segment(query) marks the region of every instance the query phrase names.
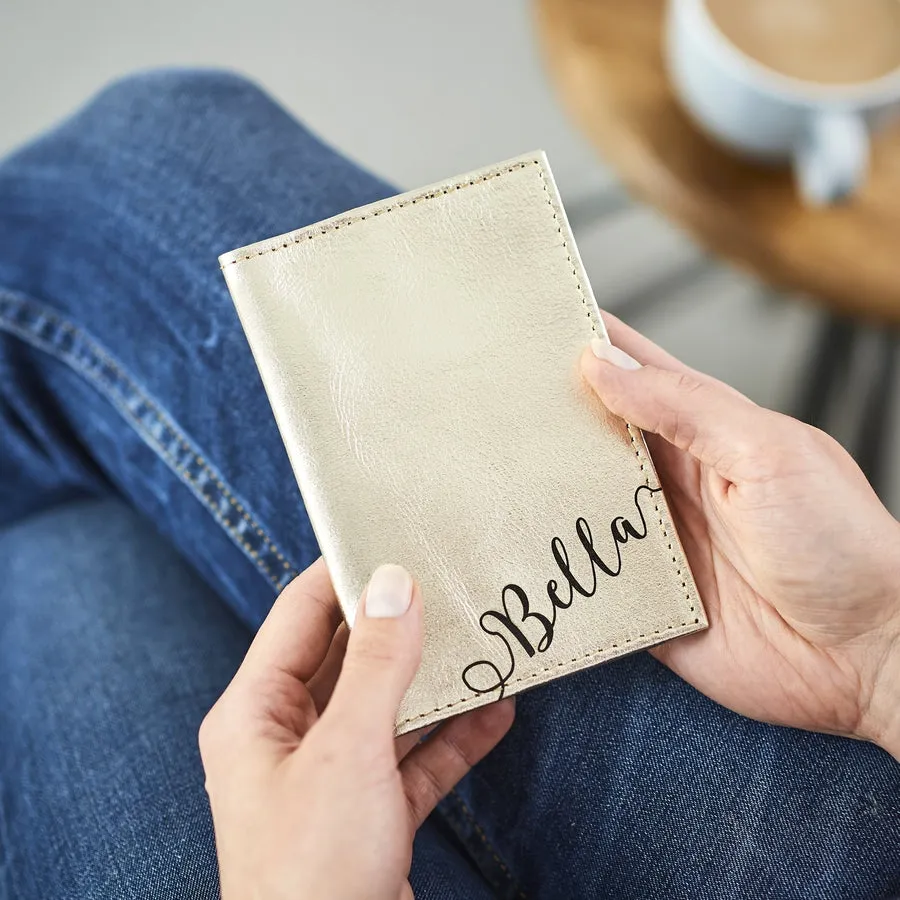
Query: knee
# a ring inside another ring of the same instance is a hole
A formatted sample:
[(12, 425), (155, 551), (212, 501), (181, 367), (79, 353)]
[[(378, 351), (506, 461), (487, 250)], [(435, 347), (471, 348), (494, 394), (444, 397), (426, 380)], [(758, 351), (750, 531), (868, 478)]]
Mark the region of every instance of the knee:
[(199, 168), (227, 171), (257, 164), (256, 156), (266, 157), (272, 149), (286, 142), (310, 142), (314, 139), (255, 83), (240, 75), (224, 70), (160, 69), (126, 76), (103, 89), (81, 112), (63, 126), (62, 133), (107, 169), (112, 168), (130, 182), (134, 167), (170, 178), (176, 172), (192, 177)]
[(182, 102), (186, 100), (203, 99), (214, 100), (236, 96), (261, 95), (262, 89), (248, 78), (236, 72), (225, 69), (205, 68), (160, 68), (140, 71), (113, 80), (101, 93), (97, 99), (115, 103), (133, 104), (137, 103), (144, 104)]
[(187, 125), (200, 119), (206, 120), (213, 115), (226, 115), (237, 107), (244, 109), (259, 105), (272, 106), (273, 102), (257, 84), (238, 73), (220, 69), (193, 69), (165, 68), (138, 72), (123, 77), (111, 83), (97, 95), (86, 111), (100, 114), (110, 121), (136, 127), (164, 124), (166, 132), (171, 132), (175, 124)]

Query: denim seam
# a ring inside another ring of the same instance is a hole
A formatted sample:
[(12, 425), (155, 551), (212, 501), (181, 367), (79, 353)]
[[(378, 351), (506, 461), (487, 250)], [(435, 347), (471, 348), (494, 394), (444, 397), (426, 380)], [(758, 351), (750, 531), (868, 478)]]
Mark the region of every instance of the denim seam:
[[(160, 404), (149, 396), (108, 352), (84, 331), (32, 299), (0, 289), (0, 328), (60, 360), (91, 383), (120, 413), (149, 448), (155, 452), (188, 487), (276, 590), (281, 590), (294, 575), (296, 568), (236, 497), (216, 471), (191, 444), (186, 436)], [(238, 528), (218, 509), (214, 499), (224, 498), (262, 542), (260, 549), (252, 546)], [(160, 437), (153, 434), (142, 419), (150, 419), (151, 423), (167, 431), (188, 460), (179, 462)], [(211, 497), (203, 490), (204, 484), (187, 469), (191, 462), (219, 490)], [(34, 315), (35, 321), (18, 321), (14, 315), (17, 307)], [(66, 332), (71, 336), (71, 348), (56, 346), (50, 338), (61, 344)], [(104, 364), (119, 378), (119, 385), (103, 373)], [(283, 570), (279, 578), (276, 563), (265, 559), (264, 554), (273, 556)], [(50, 322), (54, 330), (49, 336), (40, 332)]]
[(517, 900), (528, 900), (527, 896), (519, 886), (509, 867), (504, 861), (475, 818), (474, 814), (455, 788), (450, 791), (449, 796), (458, 803), (459, 810), (468, 821), (484, 846), (498, 865), (511, 885), (515, 888)]

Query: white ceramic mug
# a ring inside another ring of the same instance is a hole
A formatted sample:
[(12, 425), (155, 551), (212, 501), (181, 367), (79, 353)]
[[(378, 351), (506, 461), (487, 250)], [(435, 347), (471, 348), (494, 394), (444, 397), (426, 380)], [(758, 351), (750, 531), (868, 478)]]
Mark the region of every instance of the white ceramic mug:
[(684, 106), (705, 131), (740, 153), (757, 159), (792, 162), (802, 197), (812, 205), (828, 205), (848, 198), (864, 183), (869, 167), (871, 133), (881, 122), (900, 111), (900, 69), (875, 80), (846, 86), (816, 83), (786, 76), (760, 63), (740, 50), (720, 31), (710, 15), (704, 0), (670, 0), (667, 19), (667, 57), (671, 79)]

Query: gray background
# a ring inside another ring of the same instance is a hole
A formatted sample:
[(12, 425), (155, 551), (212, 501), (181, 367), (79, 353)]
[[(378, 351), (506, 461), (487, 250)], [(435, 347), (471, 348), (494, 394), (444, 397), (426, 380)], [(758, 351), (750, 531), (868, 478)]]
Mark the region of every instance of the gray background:
[[(627, 316), (634, 325), (689, 363), (722, 378), (763, 404), (790, 410), (818, 318), (815, 307), (797, 298), (780, 298), (752, 279), (725, 266), (707, 262), (687, 237), (646, 207), (623, 201), (613, 175), (565, 118), (541, 66), (529, 3), (524, 0), (304, 0), (274, 5), (242, 2), (95, 0), (0, 0), (0, 152), (6, 151), (73, 109), (111, 78), (133, 70), (160, 65), (225, 66), (253, 77), (335, 146), (406, 189), (537, 148), (548, 151), (600, 304), (615, 311), (638, 299), (641, 306)], [(599, 220), (592, 212), (599, 206), (613, 211)]]

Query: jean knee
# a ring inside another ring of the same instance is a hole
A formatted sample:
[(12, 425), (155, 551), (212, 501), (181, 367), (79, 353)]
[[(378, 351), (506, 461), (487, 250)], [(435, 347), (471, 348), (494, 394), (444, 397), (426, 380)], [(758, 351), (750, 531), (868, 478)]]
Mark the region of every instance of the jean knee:
[(219, 191), (210, 181), (225, 181), (232, 185), (248, 174), (271, 170), (273, 160), (313, 158), (315, 170), (326, 154), (319, 140), (255, 83), (237, 73), (216, 69), (157, 69), (129, 75), (110, 84), (56, 132), (56, 137), (85, 154), (95, 171), (106, 171), (111, 183), (126, 186), (156, 178), (179, 183), (188, 191), (206, 177), (206, 190)]
[(273, 106), (273, 102), (257, 83), (237, 73), (222, 69), (194, 69), (162, 68), (130, 74), (114, 81), (101, 91), (84, 112), (100, 114), (113, 123), (142, 130), (160, 128), (166, 133), (173, 133), (177, 127), (197, 122), (198, 116), (206, 121), (212, 115), (228, 116), (237, 109), (251, 108), (255, 105)]
[(172, 68), (164, 67), (130, 73), (114, 80), (103, 89), (97, 97), (97, 102), (128, 106), (177, 106), (199, 101), (213, 101), (256, 97), (267, 98), (262, 88), (249, 78), (235, 71), (215, 68)]

